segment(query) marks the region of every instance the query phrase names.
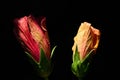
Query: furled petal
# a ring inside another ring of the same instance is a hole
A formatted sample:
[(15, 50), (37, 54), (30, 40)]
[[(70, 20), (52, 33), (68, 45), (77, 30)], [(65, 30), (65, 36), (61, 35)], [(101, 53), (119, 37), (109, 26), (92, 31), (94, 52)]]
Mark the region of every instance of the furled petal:
[(44, 51), (47, 57), (50, 59), (50, 44), (47, 31), (46, 27), (46, 23), (44, 22), (46, 22), (46, 18), (44, 18), (41, 20), (41, 24), (39, 25), (38, 26), (38, 21), (37, 21), (31, 16), (29, 16), (28, 19), (28, 23), (30, 28), (31, 34), (34, 40), (39, 44), (39, 48), (42, 48)]
[(78, 50), (79, 54), (81, 60), (83, 60), (86, 55), (90, 52), (90, 50), (94, 49), (95, 51), (97, 49), (99, 41), (100, 31), (99, 30), (92, 27), (90, 23), (84, 22), (85, 23), (81, 23), (80, 28), (78, 30), (77, 34), (74, 38), (74, 44), (72, 48), (73, 52), (74, 53), (75, 53), (76, 47), (77, 46), (78, 46)]
[(100, 31), (98, 29), (91, 27), (91, 28), (93, 35), (93, 39), (94, 37), (93, 41), (93, 45), (94, 49), (98, 49), (97, 48), (99, 44), (100, 38)]
[(25, 17), (18, 19), (16, 19), (15, 24), (17, 24), (17, 28), (18, 27), (16, 31), (19, 31), (15, 33), (18, 35), (18, 36), (21, 42), (24, 47), (24, 49), (28, 49), (27, 50), (38, 63), (39, 59), (40, 53), (38, 45), (32, 37), (31, 32), (30, 34), (30, 30), (28, 24), (28, 19), (25, 15)]

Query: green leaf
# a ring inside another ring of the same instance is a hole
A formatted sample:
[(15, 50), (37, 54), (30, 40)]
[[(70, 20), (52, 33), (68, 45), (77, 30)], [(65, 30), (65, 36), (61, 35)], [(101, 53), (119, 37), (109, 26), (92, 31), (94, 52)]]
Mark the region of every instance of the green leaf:
[(52, 58), (52, 57), (57, 46), (54, 46), (52, 50), (50, 58)]

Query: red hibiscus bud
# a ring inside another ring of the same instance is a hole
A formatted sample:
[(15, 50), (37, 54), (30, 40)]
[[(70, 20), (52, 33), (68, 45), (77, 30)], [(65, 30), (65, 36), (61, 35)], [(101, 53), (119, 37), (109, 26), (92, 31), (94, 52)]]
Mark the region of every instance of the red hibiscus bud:
[(40, 20), (40, 22), (38, 22), (38, 20), (34, 18), (34, 17), (30, 15), (31, 16), (26, 17), (28, 16), (21, 17), (23, 18), (17, 19), (15, 20), (16, 28), (15, 32), (17, 35), (17, 36), (24, 47), (31, 56), (38, 62), (40, 61), (40, 48), (42, 48), (47, 58), (50, 59), (50, 43), (48, 38), (48, 34), (46, 28), (46, 24), (45, 26), (46, 22), (46, 18), (45, 17)]
[(46, 79), (50, 74), (52, 70), (51, 59), (53, 54), (56, 47), (56, 45), (52, 50), (51, 52), (50, 45), (48, 34), (46, 27), (46, 18), (44, 17), (40, 19), (36, 19), (36, 18), (30, 15), (31, 16), (25, 16), (21, 18), (17, 19), (15, 19), (15, 26), (16, 26), (14, 30), (17, 38), (20, 42), (22, 46), (25, 50), (26, 53), (28, 57), (30, 62), (33, 64), (34, 68), (37, 72), (38, 75)]

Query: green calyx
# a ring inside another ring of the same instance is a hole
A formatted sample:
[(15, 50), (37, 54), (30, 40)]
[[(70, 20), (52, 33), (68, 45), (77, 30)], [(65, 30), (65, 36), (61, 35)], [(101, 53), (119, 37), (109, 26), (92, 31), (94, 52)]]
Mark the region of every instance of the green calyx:
[(74, 75), (77, 77), (82, 79), (86, 74), (88, 70), (90, 63), (90, 59), (91, 53), (94, 51), (92, 50), (87, 54), (83, 60), (80, 60), (79, 53), (78, 54), (78, 49), (76, 46), (76, 50), (74, 55), (73, 56), (73, 62), (71, 66), (71, 69)]
[[(51, 59), (49, 60), (46, 56), (42, 48), (40, 50), (40, 61), (38, 62), (36, 62), (32, 56), (28, 53), (26, 52), (27, 55), (29, 59), (28, 59), (33, 66), (33, 67), (37, 73), (37, 75), (43, 78), (48, 78), (52, 71), (53, 65), (52, 67)], [(52, 58), (54, 51), (56, 47), (56, 45), (52, 50), (50, 58)]]

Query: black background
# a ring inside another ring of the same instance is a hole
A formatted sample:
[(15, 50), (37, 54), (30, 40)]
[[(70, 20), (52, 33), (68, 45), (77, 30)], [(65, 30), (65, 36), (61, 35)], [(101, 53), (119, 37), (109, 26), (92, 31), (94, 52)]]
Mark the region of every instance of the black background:
[[(54, 68), (52, 73), (49, 79), (52, 80), (77, 80), (77, 79), (73, 74), (71, 71), (72, 55), (72, 50), (71, 50), (73, 43), (73, 38), (76, 34), (80, 24), (85, 21), (91, 23), (93, 27), (98, 28), (101, 32), (100, 44), (98, 48), (97, 52), (93, 59), (92, 67), (89, 72), (86, 76), (85, 80), (93, 80), (114, 78), (114, 80), (117, 76), (118, 69), (119, 69), (117, 61), (120, 59), (116, 56), (119, 55), (119, 43), (118, 45), (119, 39), (119, 20), (118, 5), (114, 2), (110, 2), (108, 3), (96, 1), (97, 2), (83, 1), (76, 2), (74, 1), (37, 1), (35, 0), (31, 1), (27, 0), (25, 1), (21, 1), (5, 2), (1, 3), (0, 10), (1, 10), (0, 15), (0, 30), (1, 34), (0, 35), (1, 50), (0, 55), (1, 61), (1, 69), (0, 73), (2, 74), (1, 79), (3, 76), (3, 80), (8, 78), (14, 80), (19, 80), (17, 79), (24, 80), (41, 80), (43, 79), (37, 77), (34, 73), (33, 69), (30, 63), (27, 61), (26, 56), (23, 50), (20, 45), (17, 41), (13, 33), (13, 27), (14, 29), (13, 20), (16, 18), (31, 14), (36, 17), (41, 16), (45, 16), (47, 19), (47, 27), (50, 39), (51, 44), (51, 48), (53, 48), (56, 44), (57, 46), (53, 59)], [(110, 5), (115, 5), (114, 7)]]

